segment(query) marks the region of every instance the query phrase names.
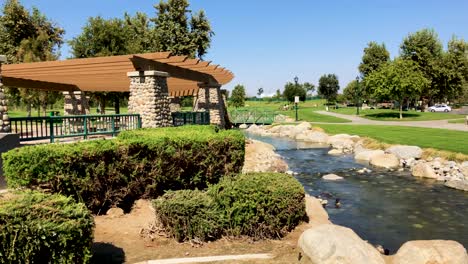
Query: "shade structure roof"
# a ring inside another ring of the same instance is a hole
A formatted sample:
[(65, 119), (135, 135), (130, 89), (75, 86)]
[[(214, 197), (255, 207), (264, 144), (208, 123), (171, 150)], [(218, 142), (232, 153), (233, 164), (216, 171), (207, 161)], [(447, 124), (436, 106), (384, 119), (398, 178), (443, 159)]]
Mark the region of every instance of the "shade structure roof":
[(167, 80), (170, 95), (174, 97), (192, 95), (198, 90), (198, 84), (203, 83), (224, 85), (232, 80), (234, 76), (232, 72), (217, 65), (213, 65), (209, 62), (189, 58), (185, 56), (173, 56), (168, 52), (151, 53), (76, 59), (53, 61), (2, 65), (2, 80), (4, 85), (14, 87), (61, 91), (119, 92), (129, 91), (130, 82), (126, 72), (153, 70), (167, 72), (171, 75)]

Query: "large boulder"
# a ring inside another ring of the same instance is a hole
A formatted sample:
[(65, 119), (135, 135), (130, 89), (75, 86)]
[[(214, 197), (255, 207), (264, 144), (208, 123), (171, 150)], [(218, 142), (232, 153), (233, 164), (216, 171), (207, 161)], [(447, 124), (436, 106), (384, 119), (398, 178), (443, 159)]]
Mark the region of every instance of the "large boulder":
[(247, 131), (254, 134), (260, 134), (263, 130), (262, 128), (254, 124), (252, 125), (247, 129), (245, 130)]
[(249, 126), (245, 124), (241, 124), (240, 126), (239, 124), (239, 129), (247, 129), (248, 127)]
[(393, 154), (399, 158), (400, 159), (411, 159), (409, 158), (417, 159), (421, 158), (423, 152), (421, 148), (417, 146), (411, 146), (400, 145), (396, 146), (393, 146), (386, 149), (386, 152), (389, 153)]
[(411, 170), (413, 176), (418, 177), (428, 178), (437, 179), (438, 177), (434, 170), (429, 164), (425, 163), (419, 163), (414, 166), (413, 166)]
[(324, 175), (322, 178), (323, 180), (332, 181), (343, 180), (344, 178), (335, 174), (326, 174), (328, 175)]
[(309, 219), (309, 223), (312, 224), (332, 224), (330, 223), (328, 214), (324, 208), (321, 202), (316, 198), (307, 194), (305, 195), (306, 213)]
[(468, 256), (466, 250), (462, 245), (455, 241), (441, 240), (421, 240), (419, 241), (410, 241), (405, 243), (394, 256), (393, 261), (394, 264), (468, 264)]
[(450, 180), (446, 182), (445, 183), (444, 185), (448, 187), (464, 191), (468, 191), (468, 181), (466, 180)]
[(296, 139), (306, 141), (304, 142), (318, 143), (322, 144), (327, 143), (328, 139), (328, 135), (326, 133), (317, 131), (313, 131), (309, 130), (301, 134), (301, 137), (297, 136)]
[(399, 160), (395, 155), (391, 154), (378, 154), (373, 156), (372, 157), (369, 162), (370, 162), (370, 164), (374, 166), (379, 167), (390, 169), (391, 168), (398, 168), (400, 163)]
[(375, 248), (363, 240), (351, 229), (340, 226), (328, 224), (324, 224), (307, 230), (299, 237), (299, 246), (302, 250), (310, 259), (312, 263), (329, 264), (350, 264), (355, 263), (380, 264), (384, 264), (385, 262), (383, 258)]
[(358, 160), (365, 161), (369, 161), (375, 156), (379, 155), (384, 154), (384, 151), (382, 150), (364, 150), (366, 151), (361, 151), (355, 154), (355, 159)]

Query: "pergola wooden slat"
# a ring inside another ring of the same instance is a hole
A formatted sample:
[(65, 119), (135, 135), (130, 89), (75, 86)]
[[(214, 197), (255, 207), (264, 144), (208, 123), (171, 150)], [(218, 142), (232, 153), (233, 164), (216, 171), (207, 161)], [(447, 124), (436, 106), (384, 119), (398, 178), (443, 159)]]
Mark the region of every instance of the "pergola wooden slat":
[(212, 83), (224, 85), (232, 80), (234, 76), (230, 71), (217, 65), (211, 65), (209, 61), (202, 61), (181, 56), (171, 56), (169, 52), (152, 53), (91, 58), (75, 59), (55, 61), (2, 65), (3, 84), (7, 86), (48, 90), (63, 91), (75, 90), (96, 92), (100, 91), (115, 92), (122, 92), (129, 91), (129, 80), (126, 73), (134, 71), (154, 70), (168, 72), (170, 76), (167, 80), (170, 96), (183, 96), (192, 95), (198, 91), (198, 83)]

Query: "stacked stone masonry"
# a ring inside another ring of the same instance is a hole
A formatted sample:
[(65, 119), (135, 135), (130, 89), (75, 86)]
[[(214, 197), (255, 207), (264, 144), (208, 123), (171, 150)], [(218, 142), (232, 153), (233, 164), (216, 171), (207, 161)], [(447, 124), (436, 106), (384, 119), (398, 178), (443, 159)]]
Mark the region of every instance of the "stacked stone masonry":
[(225, 126), (225, 108), (224, 101), (222, 97), (220, 87), (218, 86), (203, 86), (201, 85), (198, 92), (197, 111), (209, 111), (210, 115), (210, 123), (216, 125), (223, 127)]
[[(8, 102), (6, 98), (5, 91), (3, 84), (1, 80), (1, 70), (0, 72), (0, 133), (6, 133), (10, 132), (11, 129), (10, 124), (10, 120), (8, 114)], [(0, 67), (1, 69), (1, 65), (0, 63)]]
[(89, 100), (89, 96), (85, 96), (84, 92), (76, 91), (74, 92), (63, 92), (64, 96), (64, 115), (85, 115), (90, 114)]
[(180, 97), (170, 97), (170, 110), (171, 114), (173, 112), (177, 112), (181, 111)]
[(130, 80), (130, 96), (128, 106), (129, 113), (133, 113), (140, 114), (142, 123), (142, 127), (154, 128), (155, 127), (165, 127), (172, 126), (172, 120), (170, 106), (171, 101), (169, 97), (167, 82), (168, 73), (153, 71), (146, 71), (144, 72), (132, 72), (128, 73)]

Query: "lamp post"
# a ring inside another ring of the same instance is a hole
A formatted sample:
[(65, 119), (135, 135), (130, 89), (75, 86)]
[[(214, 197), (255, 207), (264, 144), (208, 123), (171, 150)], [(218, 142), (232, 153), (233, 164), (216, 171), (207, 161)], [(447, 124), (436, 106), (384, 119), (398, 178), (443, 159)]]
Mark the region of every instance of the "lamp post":
[(359, 105), (360, 97), (359, 99), (360, 95), (360, 88), (359, 81), (360, 79), (358, 75), (356, 78), (356, 86), (355, 91), (356, 105), (357, 109), (356, 110), (356, 115), (359, 116)]
[[(296, 116), (295, 114), (296, 119), (294, 120), (298, 121), (298, 110), (299, 96), (295, 96), (295, 112)], [(294, 78), (296, 90), (297, 91), (298, 86), (298, 82), (299, 78), (297, 76), (295, 77)]]

